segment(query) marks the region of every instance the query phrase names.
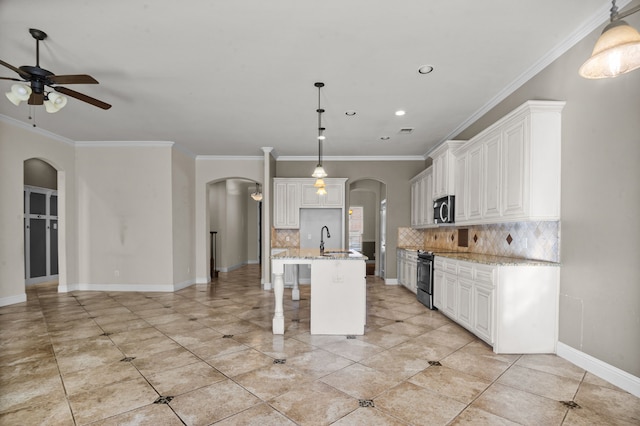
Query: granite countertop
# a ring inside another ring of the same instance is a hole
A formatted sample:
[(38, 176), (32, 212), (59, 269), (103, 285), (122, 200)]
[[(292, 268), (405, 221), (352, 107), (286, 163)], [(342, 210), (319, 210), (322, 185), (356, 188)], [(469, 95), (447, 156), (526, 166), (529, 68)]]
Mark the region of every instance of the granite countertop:
[(433, 252), (436, 256), (484, 264), (507, 266), (525, 265), (538, 266), (560, 266), (560, 263), (533, 259), (508, 257), (487, 254), (464, 252), (452, 252), (451, 250), (435, 248), (400, 247), (399, 248), (412, 251), (414, 250), (429, 251)]
[(288, 248), (271, 256), (272, 259), (324, 259), (347, 260), (368, 260), (368, 257), (354, 250), (342, 249), (326, 249), (321, 256), (319, 249)]

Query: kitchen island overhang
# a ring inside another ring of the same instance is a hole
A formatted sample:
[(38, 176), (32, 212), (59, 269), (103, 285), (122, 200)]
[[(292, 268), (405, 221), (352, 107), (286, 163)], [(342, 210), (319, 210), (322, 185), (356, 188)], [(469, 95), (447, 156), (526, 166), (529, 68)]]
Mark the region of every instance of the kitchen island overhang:
[[(292, 248), (271, 256), (274, 285), (275, 309), (272, 325), (274, 334), (284, 334), (284, 312), (283, 308), (284, 288), (284, 265), (308, 264), (311, 268), (311, 334), (352, 335), (363, 335), (366, 318), (366, 269), (365, 262), (368, 258), (355, 250), (328, 250), (321, 253), (319, 249), (304, 249)], [(292, 300), (299, 300), (299, 293), (296, 288), (292, 293)]]

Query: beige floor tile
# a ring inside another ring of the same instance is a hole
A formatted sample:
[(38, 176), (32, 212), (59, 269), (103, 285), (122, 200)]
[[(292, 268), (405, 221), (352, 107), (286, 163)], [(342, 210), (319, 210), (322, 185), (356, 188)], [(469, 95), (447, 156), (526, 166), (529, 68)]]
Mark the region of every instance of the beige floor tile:
[(357, 338), (365, 342), (387, 349), (396, 346), (401, 343), (408, 341), (411, 337), (405, 334), (399, 334), (378, 328), (374, 328), (372, 329), (365, 329), (365, 334), (362, 336), (357, 336)]
[(354, 361), (348, 359), (332, 353), (319, 349), (313, 350), (287, 359), (287, 365), (301, 371), (310, 378), (315, 379), (322, 377), (344, 368), (354, 363)]
[(23, 379), (18, 378), (1, 384), (0, 401), (0, 412), (21, 409), (32, 404), (39, 398), (46, 396), (60, 396), (64, 397), (64, 390), (60, 376), (52, 374), (48, 371), (31, 375)]
[(480, 378), (492, 381), (496, 379), (508, 369), (511, 364), (497, 360), (458, 351), (446, 357), (440, 361), (442, 365)]
[(126, 320), (123, 317), (122, 319), (105, 324), (99, 324), (105, 333), (113, 334), (116, 333), (147, 328), (149, 325), (145, 320), (137, 318)]
[(99, 336), (93, 336), (85, 339), (75, 340), (70, 340), (52, 343), (57, 356), (65, 356), (74, 355), (80, 352), (84, 352), (99, 351), (105, 349), (107, 350), (116, 348), (116, 346), (108, 336), (97, 335)]
[(261, 402), (258, 398), (230, 380), (227, 380), (190, 392), (180, 395), (173, 399), (169, 404), (171, 407), (186, 424), (195, 426), (208, 425), (241, 412)]
[(124, 356), (123, 352), (114, 346), (115, 347), (103, 348), (89, 351), (85, 351), (60, 355), (56, 357), (61, 374), (68, 374), (77, 371), (113, 363), (121, 360)]
[(347, 339), (343, 335), (343, 339), (323, 346), (323, 349), (354, 361), (360, 361), (372, 356), (384, 350), (382, 347), (356, 339)]
[(375, 369), (380, 372), (392, 377), (402, 380), (406, 379), (416, 374), (429, 367), (429, 359), (423, 358), (401, 351), (388, 350), (372, 356), (360, 362), (362, 364)]
[(520, 424), (474, 407), (469, 407), (463, 411), (449, 426), (516, 426)]
[(91, 424), (91, 426), (140, 426), (144, 425), (165, 426), (180, 426), (184, 424), (168, 405), (164, 404), (151, 404), (99, 421)]
[(265, 401), (287, 392), (294, 388), (299, 386), (312, 379), (304, 373), (284, 364), (273, 364), (265, 366), (234, 377), (234, 381), (239, 384), (252, 393)]
[(119, 345), (119, 347), (126, 356), (131, 356), (140, 357), (144, 355), (150, 356), (149, 355), (170, 350), (174, 350), (182, 347), (172, 339), (162, 334), (160, 336), (137, 340), (133, 339)]
[(406, 426), (409, 424), (385, 414), (374, 408), (370, 407), (359, 408), (333, 423), (332, 426), (374, 425), (377, 426)]
[(411, 383), (405, 382), (386, 392), (374, 399), (375, 407), (410, 424), (446, 425), (452, 420), (465, 408), (466, 404), (430, 391)]
[(578, 407), (569, 410), (562, 424), (564, 426), (638, 426), (639, 422), (637, 421), (628, 421), (615, 417), (610, 417), (605, 414), (584, 407), (576, 408)]
[(327, 425), (339, 419), (358, 408), (358, 400), (347, 395), (339, 391), (332, 387), (320, 382), (312, 382), (275, 398), (271, 401), (271, 405), (299, 425)]
[(161, 396), (175, 396), (207, 386), (227, 379), (224, 375), (203, 361), (199, 361), (191, 364), (175, 368), (168, 369), (144, 376)]
[(191, 331), (180, 332), (171, 334), (171, 339), (186, 348), (190, 348), (204, 345), (223, 336), (222, 334), (207, 327), (201, 327), (201, 328)]
[(274, 409), (266, 404), (259, 404), (233, 416), (216, 423), (216, 426), (234, 426), (238, 425), (249, 426), (295, 426), (296, 424)]
[(507, 363), (512, 364), (516, 362), (522, 355), (516, 354), (497, 354), (493, 352), (493, 348), (484, 342), (480, 340), (474, 340), (466, 345), (460, 349), (460, 352), (482, 357)]
[(63, 375), (63, 381), (67, 394), (72, 395), (79, 393), (93, 390), (107, 385), (123, 381), (126, 381), (142, 377), (135, 367), (129, 362), (118, 361), (69, 373)]
[(221, 335), (218, 335), (218, 337), (200, 345), (194, 346), (190, 346), (189, 350), (204, 360), (208, 360), (215, 357), (220, 356), (227, 355), (249, 349), (249, 347), (236, 341), (235, 339), (229, 338), (225, 338)]
[(271, 339), (273, 341), (251, 346), (262, 353), (276, 359), (284, 359), (289, 358), (308, 352), (312, 351), (316, 348), (312, 346), (295, 339), (288, 338), (282, 339)]
[(415, 339), (416, 342), (427, 345), (445, 346), (456, 350), (461, 348), (476, 339), (465, 332), (453, 331), (457, 329), (455, 328), (452, 330), (445, 329), (449, 325), (445, 325), (435, 330), (430, 331), (422, 335)]
[(158, 398), (158, 394), (153, 389), (143, 378), (120, 382), (98, 388), (90, 391), (84, 392), (69, 396), (69, 399), (76, 422), (80, 425), (86, 424), (124, 413), (143, 406), (151, 404)]
[(469, 404), (491, 385), (491, 382), (465, 373), (442, 366), (433, 366), (410, 378), (410, 382), (442, 395), (452, 398), (462, 403)]
[(434, 330), (445, 325), (450, 323), (452, 321), (436, 311), (427, 311), (427, 312), (405, 319), (404, 322), (407, 323), (430, 328), (430, 329)]
[(547, 373), (540, 371), (514, 365), (507, 370), (496, 382), (551, 399), (559, 401), (572, 401), (580, 385), (579, 381)]
[(253, 349), (246, 349), (244, 350), (235, 352), (228, 354), (221, 355), (206, 359), (206, 362), (224, 374), (228, 377), (232, 377), (249, 372), (258, 368), (273, 364), (273, 358), (265, 355)]
[(516, 362), (516, 365), (533, 369), (581, 381), (584, 377), (585, 371), (579, 367), (555, 355), (547, 354), (530, 354), (528, 355), (522, 355), (520, 359)]
[(170, 350), (137, 357), (131, 361), (136, 368), (145, 376), (158, 373), (170, 369), (195, 363), (201, 361), (200, 359), (186, 349), (181, 347)]
[(72, 416), (70, 407), (63, 394), (61, 397), (48, 395), (33, 399), (28, 403), (14, 409), (0, 412), (0, 425), (69, 425), (71, 426), (75, 424)]
[(472, 404), (472, 406), (518, 423), (528, 425), (560, 425), (568, 409), (568, 408), (559, 402), (510, 387), (498, 384), (493, 384), (477, 399)]
[(380, 330), (389, 332), (395, 334), (404, 335), (414, 337), (424, 334), (433, 330), (429, 327), (426, 327), (412, 324), (407, 322), (395, 322), (395, 323), (384, 326), (380, 328)]
[(633, 423), (640, 424), (640, 406), (639, 399), (628, 393), (623, 391), (619, 391), (606, 387), (583, 383), (577, 393), (575, 400), (580, 406), (594, 411), (606, 417)]
[(319, 380), (357, 399), (372, 399), (387, 390), (397, 385), (401, 380), (394, 376), (388, 375), (375, 369), (356, 363), (335, 372)]

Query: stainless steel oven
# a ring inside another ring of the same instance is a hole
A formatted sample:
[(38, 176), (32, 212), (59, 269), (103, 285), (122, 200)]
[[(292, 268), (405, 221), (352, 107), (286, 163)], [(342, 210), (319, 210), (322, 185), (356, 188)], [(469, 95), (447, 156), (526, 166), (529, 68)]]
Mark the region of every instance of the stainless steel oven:
[(437, 310), (433, 303), (433, 276), (434, 254), (431, 252), (418, 252), (417, 271), (417, 299), (428, 308), (432, 310)]

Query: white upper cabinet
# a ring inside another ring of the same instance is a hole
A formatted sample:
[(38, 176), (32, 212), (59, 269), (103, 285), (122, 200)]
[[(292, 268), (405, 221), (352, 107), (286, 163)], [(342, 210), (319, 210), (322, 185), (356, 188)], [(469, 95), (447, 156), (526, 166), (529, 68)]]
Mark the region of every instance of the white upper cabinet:
[(431, 166), (410, 180), (411, 188), (411, 226), (414, 228), (424, 228), (430, 226), (434, 226), (433, 215), (433, 198), (432, 194), (433, 186), (433, 182), (432, 167)]
[(345, 203), (345, 188), (346, 178), (324, 178), (327, 194), (323, 195), (317, 195), (317, 190), (314, 186), (315, 178), (274, 178), (274, 227), (278, 229), (299, 229), (300, 208), (340, 208), (344, 209)]
[(455, 195), (455, 159), (453, 152), (465, 144), (465, 141), (456, 141), (450, 140), (443, 143), (436, 149), (429, 154), (433, 161), (433, 189), (432, 198), (436, 199), (444, 196)]
[(479, 134), (455, 152), (454, 163), (456, 181), (456, 223), (494, 223), (498, 221), (532, 221), (560, 219), (560, 160), (561, 138), (561, 112), (566, 102), (554, 101), (528, 101), (521, 106)]

